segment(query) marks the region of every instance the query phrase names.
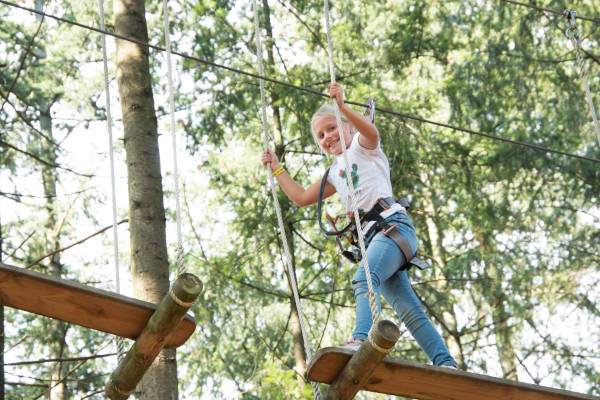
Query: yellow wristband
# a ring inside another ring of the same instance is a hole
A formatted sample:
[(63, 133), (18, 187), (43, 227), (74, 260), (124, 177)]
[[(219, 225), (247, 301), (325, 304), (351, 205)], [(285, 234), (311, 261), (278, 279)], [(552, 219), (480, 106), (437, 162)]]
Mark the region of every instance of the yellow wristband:
[(279, 175), (284, 172), (284, 170), (283, 166), (280, 166), (277, 170), (273, 172), (273, 176), (276, 178)]

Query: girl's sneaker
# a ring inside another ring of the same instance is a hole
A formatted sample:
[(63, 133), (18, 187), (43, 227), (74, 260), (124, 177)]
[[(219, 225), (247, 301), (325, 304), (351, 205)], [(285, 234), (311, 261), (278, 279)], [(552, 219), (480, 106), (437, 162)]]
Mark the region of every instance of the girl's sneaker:
[(443, 365), (439, 365), (440, 367), (452, 369), (457, 370), (457, 366), (450, 364), (445, 364)]
[(364, 340), (357, 338), (352, 338), (348, 340), (347, 340), (342, 343), (342, 348), (351, 350), (356, 351), (358, 350), (364, 341)]

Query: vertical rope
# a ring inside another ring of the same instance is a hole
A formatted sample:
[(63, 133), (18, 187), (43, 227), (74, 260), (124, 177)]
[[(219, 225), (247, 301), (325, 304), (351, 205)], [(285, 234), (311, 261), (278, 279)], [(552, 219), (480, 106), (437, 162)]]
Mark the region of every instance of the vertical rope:
[[(112, 127), (112, 120), (110, 102), (109, 77), (106, 43), (106, 39), (105, 34), (101, 35), (104, 75), (105, 90), (106, 96), (106, 107), (107, 121), (108, 141), (110, 166), (111, 188), (113, 227), (113, 245), (114, 255), (115, 277), (115, 287), (116, 293), (120, 293), (120, 274), (119, 259), (117, 210), (115, 169)], [(105, 17), (104, 13), (103, 0), (98, 0), (99, 4), (101, 30), (105, 31)], [(124, 343), (122, 338), (117, 337), (116, 342), (118, 357), (122, 359), (124, 352)]]
[[(274, 178), (269, 164), (266, 168), (268, 172), (268, 180), (277, 216), (280, 233), (283, 244), (285, 256), (285, 260), (284, 264), (291, 284), (294, 298), (298, 312), (305, 352), (308, 360), (312, 359), (312, 352), (308, 337), (294, 273), (291, 255), (289, 248), (280, 205), (278, 199), (276, 186), (274, 182)], [(263, 78), (262, 50), (257, 1), (253, 0), (254, 12), (254, 20), (256, 40), (256, 50), (258, 63), (259, 75)], [(264, 139), (264, 145), (266, 151), (268, 148), (269, 140), (264, 83), (264, 79), (259, 79), (261, 99), (261, 113), (263, 125)], [(320, 399), (320, 390), (317, 382), (311, 382), (313, 392), (315, 399)]]
[[(379, 312), (377, 308), (377, 301), (375, 293), (373, 289), (371, 275), (365, 248), (364, 237), (361, 227), (360, 218), (356, 201), (355, 191), (351, 176), (349, 162), (347, 154), (343, 126), (340, 111), (336, 99), (331, 99), (335, 109), (336, 119), (342, 150), (346, 173), (346, 177), (351, 203), (351, 208), (353, 212), (355, 224), (358, 235), (360, 249), (368, 287), (368, 292), (367, 294), (372, 314), (373, 324), (379, 318)], [(332, 83), (335, 83), (335, 76), (333, 56), (333, 49), (331, 35), (330, 20), (328, 0), (324, 0), (324, 10), (326, 21), (326, 29), (328, 45), (330, 77)]]
[(586, 99), (591, 112), (599, 144), (600, 144), (600, 125), (597, 117), (595, 108), (593, 103), (588, 81), (588, 74), (585, 68), (584, 61), (581, 52), (580, 46), (581, 42), (580, 35), (580, 31), (576, 24), (576, 11), (570, 10), (565, 10), (563, 14), (567, 19), (569, 26), (566, 31), (566, 36), (570, 39), (575, 51), (580, 74), (583, 80), (586, 93)]
[(179, 180), (175, 121), (173, 77), (171, 58), (171, 45), (169, 28), (168, 7), (168, 0), (163, 0), (163, 15), (165, 42), (168, 70), (168, 86), (169, 96), (170, 118), (170, 129), (172, 142), (173, 169), (175, 190), (176, 212), (177, 236), (176, 262), (177, 266), (177, 276), (185, 272), (184, 262), (181, 215)]

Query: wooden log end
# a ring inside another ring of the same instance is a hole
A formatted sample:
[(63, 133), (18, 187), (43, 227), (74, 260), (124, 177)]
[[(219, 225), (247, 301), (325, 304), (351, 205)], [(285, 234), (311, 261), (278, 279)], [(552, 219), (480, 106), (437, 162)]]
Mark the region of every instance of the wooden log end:
[(400, 336), (400, 330), (393, 322), (386, 320), (381, 320), (370, 330), (368, 338), (353, 355), (332, 383), (326, 395), (325, 400), (348, 400), (353, 398), (360, 389), (367, 383), (375, 368), (394, 346)]
[(400, 330), (397, 325), (392, 322), (388, 320), (381, 320), (372, 329), (369, 334), (369, 339), (375, 346), (386, 350), (386, 353), (393, 348), (395, 344), (400, 337)]
[(194, 302), (199, 295), (203, 291), (203, 286), (202, 282), (199, 278), (192, 274), (188, 273), (182, 273), (176, 280), (173, 284), (172, 291), (177, 298), (183, 302)]

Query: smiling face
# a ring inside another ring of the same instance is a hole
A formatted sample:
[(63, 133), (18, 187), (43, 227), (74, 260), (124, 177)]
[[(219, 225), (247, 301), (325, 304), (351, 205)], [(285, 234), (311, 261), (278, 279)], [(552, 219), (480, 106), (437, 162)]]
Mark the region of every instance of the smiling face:
[[(342, 148), (338, 131), (337, 126), (336, 118), (332, 116), (324, 116), (314, 120), (313, 125), (314, 131), (319, 144), (323, 150), (332, 155), (338, 155), (342, 153)], [(349, 133), (349, 124), (343, 122), (344, 140), (347, 147), (350, 145), (351, 137)]]

